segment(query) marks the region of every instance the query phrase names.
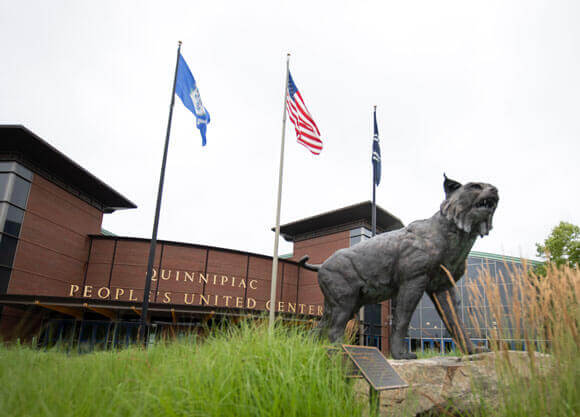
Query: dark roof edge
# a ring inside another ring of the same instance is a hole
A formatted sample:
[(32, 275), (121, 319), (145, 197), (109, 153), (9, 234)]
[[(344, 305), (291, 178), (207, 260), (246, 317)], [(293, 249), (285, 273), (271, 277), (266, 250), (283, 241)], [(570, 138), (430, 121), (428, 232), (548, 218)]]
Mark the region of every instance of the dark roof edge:
[[(339, 216), (336, 223), (315, 229), (308, 230), (307, 234), (319, 234), (318, 232), (323, 230), (338, 229), (344, 226), (356, 223), (361, 220), (368, 221), (370, 227), (372, 202), (368, 200), (322, 213), (281, 225), (280, 230), (286, 240), (293, 240), (297, 237), (304, 234), (297, 230), (302, 228), (299, 226), (309, 223), (314, 223), (321, 218), (324, 225), (331, 216)], [(386, 231), (393, 230), (404, 226), (403, 222), (398, 218), (377, 204), (377, 228)], [(369, 208), (369, 213), (362, 216), (355, 211)], [(350, 217), (340, 219), (340, 215), (346, 216), (348, 213), (357, 215)], [(288, 233), (288, 229), (294, 230)], [(393, 228), (390, 226), (397, 226)]]
[[(308, 232), (302, 233), (295, 235), (281, 233), (281, 235), (287, 242), (298, 242), (328, 235), (353, 230), (362, 227), (367, 228), (370, 232), (372, 227), (371, 222), (364, 219), (360, 219), (332, 226), (318, 229)], [(377, 234), (384, 233), (384, 229), (377, 225)], [(272, 230), (276, 230), (273, 227)]]
[[(80, 171), (96, 183), (105, 189), (123, 202), (124, 204), (117, 207), (109, 207), (103, 204), (104, 208), (111, 210), (128, 209), (137, 208), (137, 205), (132, 202), (101, 180), (64, 154), (39, 136), (23, 125), (19, 124), (1, 124), (0, 129), (19, 129), (32, 137), (40, 143), (50, 151), (54, 153), (64, 160), (74, 168)], [(89, 195), (91, 194), (83, 190), (85, 194)], [(93, 195), (91, 198), (95, 198)]]
[[(353, 204), (336, 209), (314, 215), (281, 225), (280, 227), (286, 227), (312, 220), (316, 218), (334, 213), (340, 211), (352, 209), (358, 206), (365, 204), (373, 204), (369, 199), (365, 201)], [(386, 212), (387, 211), (383, 209), (377, 204), (377, 210), (382, 210)], [(391, 215), (392, 217), (400, 222), (400, 220), (394, 216)]]

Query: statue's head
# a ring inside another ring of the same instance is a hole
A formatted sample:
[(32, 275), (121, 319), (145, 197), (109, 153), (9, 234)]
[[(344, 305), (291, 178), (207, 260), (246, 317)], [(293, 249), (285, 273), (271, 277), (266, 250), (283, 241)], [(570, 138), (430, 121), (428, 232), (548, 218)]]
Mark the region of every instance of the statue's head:
[(497, 188), (490, 184), (485, 183), (473, 182), (467, 183), (463, 185), (456, 181), (449, 179), (444, 173), (444, 184), (445, 198), (440, 207), (440, 212), (450, 221), (454, 222), (458, 228), (470, 234), (483, 236), (488, 235), (492, 227), (492, 219), (499, 200), (498, 192)]

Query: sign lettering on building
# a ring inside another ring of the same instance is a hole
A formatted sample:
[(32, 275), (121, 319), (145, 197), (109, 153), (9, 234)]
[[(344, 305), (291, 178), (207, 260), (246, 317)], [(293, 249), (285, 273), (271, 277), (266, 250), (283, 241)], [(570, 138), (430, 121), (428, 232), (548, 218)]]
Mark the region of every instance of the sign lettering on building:
[[(183, 291), (151, 290), (149, 297), (150, 302), (156, 301), (165, 304), (174, 304), (253, 309), (261, 309), (253, 294), (258, 288), (258, 280), (241, 278), (230, 275), (163, 269), (158, 273), (157, 269), (153, 269), (152, 281), (161, 283), (172, 281), (183, 283)], [(69, 284), (68, 297), (78, 297), (92, 299), (98, 299), (118, 301), (142, 301), (143, 290), (135, 288)], [(296, 314), (313, 315), (321, 316), (324, 308), (320, 305), (296, 303), (284, 301), (278, 301), (275, 306), (276, 311)], [(246, 296), (237, 296), (191, 291), (194, 284), (207, 285), (214, 287), (231, 287), (244, 289)], [(269, 300), (261, 307), (269, 312), (272, 307)]]

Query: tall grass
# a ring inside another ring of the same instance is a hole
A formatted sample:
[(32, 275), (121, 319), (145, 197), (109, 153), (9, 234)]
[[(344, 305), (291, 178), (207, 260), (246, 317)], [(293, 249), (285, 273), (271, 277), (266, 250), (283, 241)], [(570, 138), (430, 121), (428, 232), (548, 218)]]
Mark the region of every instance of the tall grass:
[[(490, 344), (496, 355), (496, 364), (500, 386), (500, 404), (487, 405), (482, 411), (485, 416), (580, 416), (580, 270), (567, 267), (549, 267), (545, 277), (535, 275), (527, 269), (511, 269), (507, 277), (502, 276), (496, 281), (490, 273), (484, 270), (480, 276), (485, 292), (485, 296), (477, 287), (472, 291), (478, 305), (484, 305), (486, 295), (489, 309), (485, 317), (470, 316), (472, 323), (481, 323), (485, 321), (491, 326)], [(508, 345), (507, 340), (515, 341), (519, 348), (526, 348), (527, 360), (519, 361), (507, 353)], [(508, 309), (503, 305), (499, 288), (507, 282), (512, 282), (511, 304)]]
[(297, 328), (289, 329), (278, 325), (272, 333), (264, 326), (243, 324), (220, 331), (201, 342), (194, 338), (158, 344), (146, 350), (135, 347), (120, 351), (106, 351), (83, 355), (68, 355), (57, 349), (45, 352), (22, 346), (0, 348), (0, 414), (8, 416), (283, 416), (360, 416), (365, 405), (356, 399), (351, 384), (346, 378), (340, 355), (328, 355), (325, 347)]

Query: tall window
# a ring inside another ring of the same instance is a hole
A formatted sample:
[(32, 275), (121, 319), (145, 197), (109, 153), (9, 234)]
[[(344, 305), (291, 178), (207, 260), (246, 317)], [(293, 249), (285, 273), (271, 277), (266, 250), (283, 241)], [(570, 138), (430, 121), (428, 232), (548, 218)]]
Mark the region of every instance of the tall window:
[(0, 161), (0, 294), (5, 294), (7, 290), (15, 256), (19, 235), (25, 212), (33, 174), (21, 165), (15, 162), (10, 162)]

